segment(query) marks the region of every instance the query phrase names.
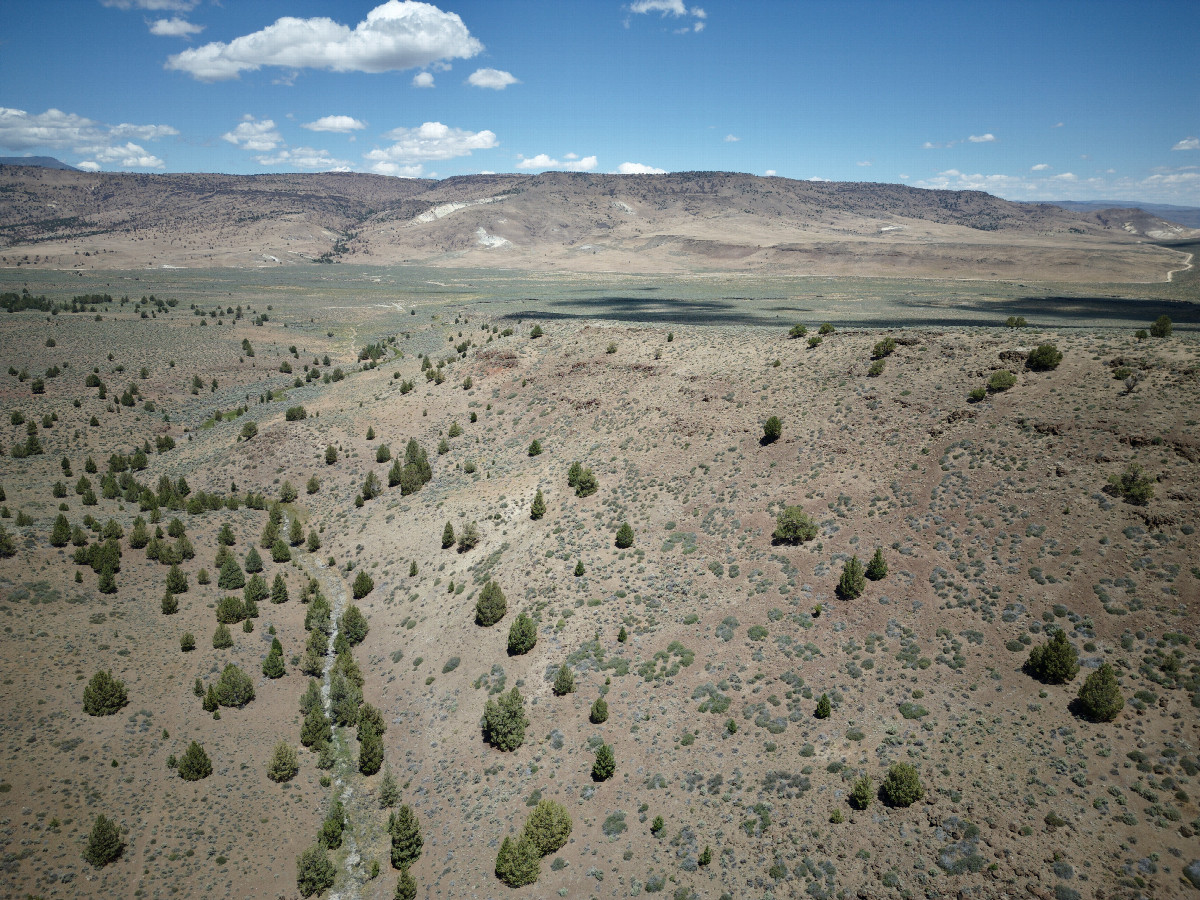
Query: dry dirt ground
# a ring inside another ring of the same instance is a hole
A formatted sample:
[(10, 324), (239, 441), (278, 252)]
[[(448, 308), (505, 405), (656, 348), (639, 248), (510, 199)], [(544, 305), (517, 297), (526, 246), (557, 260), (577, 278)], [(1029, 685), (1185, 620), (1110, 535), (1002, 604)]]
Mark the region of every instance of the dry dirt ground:
[[(340, 313), (276, 301), (209, 317), (180, 306), (142, 320), (135, 305), (53, 316), (29, 311), (0, 317), (4, 515), (15, 554), (1, 561), (0, 897), (296, 897), (296, 855), (311, 844), (334, 796), (344, 799), (351, 828), (334, 861), (337, 897), (391, 898), (395, 885), (377, 776), (357, 774), (354, 729), (339, 730), (337, 763), (329, 775), (301, 748), (299, 776), (282, 786), (265, 777), (274, 743), (299, 744), (305, 609), (300, 592), (311, 575), (340, 607), (361, 570), (375, 585), (359, 602), (371, 631), (353, 653), (365, 677), (364, 696), (385, 714), (385, 758), (420, 821), (425, 847), (413, 870), (420, 897), (1004, 897), (1164, 897), (1194, 894), (1183, 872), (1198, 854), (1200, 510), (1199, 346), (1189, 334), (1140, 342), (1127, 330), (955, 329), (837, 330), (815, 348), (777, 328), (652, 327), (479, 316), (473, 307)], [(321, 548), (279, 565), (262, 549), (267, 581), (282, 573), (291, 600), (262, 604), (251, 634), (233, 626), (234, 647), (214, 650), (217, 530), (230, 523), (239, 560), (259, 539), (268, 513), (245, 507), (197, 513), (162, 509), (162, 528), (178, 516), (195, 550), (177, 615), (160, 612), (167, 568), (127, 545), (138, 504), (114, 497), (86, 507), (74, 488), (91, 456), (96, 494), (110, 457), (167, 433), (176, 447), (149, 455), (141, 484), (184, 476), (193, 492), (278, 495), (285, 480), (300, 490), (285, 512), (319, 533)], [(510, 891), (492, 874), (501, 840), (517, 833), (538, 797), (562, 802), (574, 822), (569, 844), (543, 861), (537, 885)], [(60, 504), (72, 526), (114, 520), (125, 534), (116, 594), (99, 593), (97, 574), (48, 542)], [(916, 766), (926, 793), (913, 807), (851, 809), (846, 795), (861, 773), (879, 783), (893, 761)], [(530, 721), (522, 747), (507, 754), (486, 745), (479, 726), (486, 700), (517, 686)], [(1068, 686), (1040, 685), (1021, 666), (1052, 623), (1078, 648), (1082, 673)], [(1114, 723), (1090, 723), (1069, 708), (1083, 678), (1103, 661), (1116, 667), (1126, 705)], [(214, 720), (192, 691), (233, 661), (253, 677), (257, 699)], [(411, 437), (428, 452), (434, 478), (414, 495), (388, 486), (380, 445), (398, 457)], [(882, 549), (890, 573), (852, 601), (834, 592), (845, 559)], [(125, 681), (130, 703), (113, 717), (86, 716), (82, 689), (100, 668)], [(120, 824), (125, 851), (99, 870), (80, 858), (97, 813)], [(820, 527), (816, 539), (798, 546), (773, 544), (776, 513), (799, 503)], [(1156, 479), (1152, 501), (1135, 507), (1104, 489), (1132, 461)], [(191, 784), (166, 765), (196, 739), (212, 758), (213, 775)], [(489, 578), (506, 593), (509, 613), (490, 629), (475, 625), (475, 600)], [(524, 657), (505, 653), (509, 625), (522, 610), (537, 622), (537, 645)], [(477, 523), (481, 541), (467, 552), (441, 548), (443, 525)], [(1065, 357), (1054, 372), (1026, 371), (1021, 354), (1048, 341)], [(1015, 387), (973, 404), (966, 395), (1004, 367), (1016, 372)], [(273, 682), (260, 674), (273, 627), (283, 646), (288, 675)], [(572, 460), (594, 470), (600, 490), (578, 499), (565, 481)], [(12, 459), (28, 424), (9, 424), (14, 410), (33, 423), (44, 454)], [(615, 748), (616, 775), (598, 784), (589, 777), (598, 744)], [(899, 344), (878, 376), (868, 376), (873, 345), (889, 335)], [(576, 692), (556, 697), (550, 683), (564, 662), (573, 670)], [(387, 352), (374, 368), (357, 361), (358, 349), (382, 339)], [(368, 471), (383, 479), (382, 495), (355, 505)], [(761, 424), (774, 414), (783, 436), (763, 445)], [(593, 726), (588, 709), (603, 694), (609, 720)], [(1116, 363), (1141, 376), (1131, 391), (1113, 375)], [(423, 377), (422, 353), (445, 375), (441, 384)], [(540, 487), (548, 512), (535, 522), (528, 509)], [(622, 522), (634, 529), (632, 548), (613, 545)], [(108, 388), (105, 400), (83, 381), (95, 369)], [(813, 718), (821, 693), (833, 700), (830, 718)], [(130, 383), (141, 391), (131, 408), (118, 403)], [(180, 652), (182, 632), (194, 633), (198, 649)], [(211, 412), (247, 411), (213, 423)]]

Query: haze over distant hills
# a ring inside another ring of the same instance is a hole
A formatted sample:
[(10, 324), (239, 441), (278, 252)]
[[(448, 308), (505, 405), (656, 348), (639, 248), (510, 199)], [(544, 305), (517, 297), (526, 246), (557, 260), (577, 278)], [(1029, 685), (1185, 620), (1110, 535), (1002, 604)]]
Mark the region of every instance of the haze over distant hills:
[(1193, 231), (1160, 215), (1128, 210), (1064, 209), (1061, 205), (1016, 203), (975, 191), (940, 191), (877, 183), (812, 182), (720, 172), (692, 172), (636, 176), (564, 173), (465, 176), (438, 181), (349, 173), (236, 176), (213, 174), (109, 174), (7, 166), (0, 170), (0, 265), (84, 268), (259, 266), (337, 262), (491, 267), (538, 271), (692, 273), (740, 271), (753, 273), (1091, 281), (1164, 281), (1182, 257), (1150, 242), (1189, 238)]
[(44, 156), (15, 157), (9, 156), (0, 156), (0, 166), (23, 166), (72, 171), (83, 171), (52, 157)]
[(1096, 211), (1108, 209), (1139, 209), (1148, 214), (1191, 228), (1200, 228), (1200, 208), (1166, 204), (1145, 203), (1130, 201), (1101, 200), (1097, 201), (1065, 201), (1048, 201), (1053, 205), (1059, 206), (1065, 209), (1080, 211)]

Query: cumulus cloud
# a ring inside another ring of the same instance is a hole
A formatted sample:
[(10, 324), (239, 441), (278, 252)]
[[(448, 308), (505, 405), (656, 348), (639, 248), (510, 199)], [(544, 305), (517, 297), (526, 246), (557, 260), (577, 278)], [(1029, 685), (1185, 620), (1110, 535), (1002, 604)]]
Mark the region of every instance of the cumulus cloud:
[(1194, 137), (1188, 137), (1178, 142), (1171, 148), (1173, 151), (1184, 150), (1195, 150), (1200, 149), (1200, 138)]
[(741, 140), (739, 137), (731, 133), (725, 136), (723, 140), (726, 142), (737, 142)]
[(544, 171), (555, 169), (565, 171), (590, 171), (596, 168), (599, 159), (594, 155), (580, 158), (575, 154), (567, 154), (563, 162), (543, 153), (529, 158), (521, 157), (516, 166), (519, 169)]
[(199, 0), (100, 0), (104, 6), (123, 10), (138, 9), (150, 11), (165, 11), (188, 12), (199, 4)]
[(966, 139), (972, 143), (985, 143), (994, 142), (998, 139), (991, 133), (987, 133), (980, 135), (971, 135)]
[(939, 142), (929, 141), (923, 142), (922, 149), (947, 149), (963, 143), (974, 143), (974, 144), (995, 142), (999, 139), (992, 133), (985, 133), (981, 135), (971, 135), (964, 139), (957, 139)]
[(874, 164), (869, 160), (865, 160), (856, 162), (856, 165), (860, 167), (869, 167)]
[(128, 141), (125, 145), (94, 149), (91, 154), (97, 162), (129, 168), (164, 168), (165, 164), (163, 160), (148, 152), (141, 146)]
[(1126, 199), (1131, 202), (1159, 202), (1192, 205), (1200, 204), (1200, 171), (1183, 171), (1159, 172), (1144, 178), (1110, 177), (1110, 173), (1088, 177), (1082, 177), (1069, 172), (1054, 176), (967, 173), (954, 169), (948, 169), (932, 177), (914, 182), (914, 186), (939, 189), (984, 191), (1013, 200), (1111, 199)]
[(676, 29), (675, 33), (681, 34), (691, 32), (699, 32), (703, 30), (706, 23), (707, 13), (702, 7), (687, 7), (682, 0), (635, 0), (629, 7), (630, 13), (639, 14), (659, 13), (661, 17), (691, 17), (695, 20), (687, 27)]
[(490, 149), (499, 145), (496, 135), (489, 130), (475, 132), (447, 126), (439, 122), (427, 122), (416, 128), (397, 128), (385, 134), (385, 138), (395, 142), (389, 147), (374, 149), (364, 154), (371, 171), (381, 174), (405, 177), (419, 177), (423, 171), (422, 160), (442, 160), (471, 155), (474, 150)]
[(366, 123), (346, 115), (332, 115), (322, 117), (311, 123), (302, 124), (301, 127), (312, 131), (340, 133), (350, 133), (356, 130), (360, 130), (366, 128)]
[(75, 167), (88, 172), (95, 172), (100, 170), (101, 166), (93, 160), (83, 160), (75, 164)]
[(483, 44), (473, 37), (458, 15), (415, 0), (390, 0), (372, 9), (354, 29), (325, 17), (307, 18), (284, 17), (261, 30), (227, 42), (214, 42), (168, 57), (167, 68), (185, 72), (204, 82), (237, 78), (242, 71), (253, 71), (265, 66), (326, 69), (338, 72), (356, 71), (374, 73), (428, 66), (440, 60), (473, 57), (483, 50)]
[(1031, 167), (1031, 171), (1043, 171), (1048, 170), (1052, 167), (1048, 164), (1041, 163), (1035, 165)]
[(433, 74), (429, 72), (420, 72), (412, 78), (412, 87), (423, 88), (431, 88), (435, 87), (435, 82)]
[(507, 72), (493, 68), (481, 68), (472, 73), (468, 78), (467, 83), (476, 87), (498, 90), (502, 90), (512, 84), (521, 83), (514, 76)]
[(189, 37), (199, 33), (204, 30), (205, 26), (197, 25), (177, 16), (170, 19), (159, 19), (149, 23), (150, 33), (157, 36), (178, 37)]
[(141, 125), (129, 123), (110, 125), (52, 108), (41, 114), (32, 114), (24, 110), (0, 107), (0, 147), (18, 151), (37, 149), (56, 150), (71, 150), (76, 154), (91, 157), (84, 162), (101, 162), (134, 168), (162, 168), (163, 161), (129, 140), (148, 141), (178, 135), (176, 128), (165, 125)]
[(617, 173), (626, 175), (645, 174), (666, 174), (666, 170), (648, 165), (632, 162), (623, 162), (617, 168)]
[(331, 156), (328, 151), (305, 147), (285, 148), (273, 154), (256, 157), (257, 161), (264, 166), (279, 166), (283, 165), (296, 168), (345, 171), (349, 169), (349, 162)]
[(776, 170), (772, 169), (769, 169), (764, 172), (764, 177), (775, 177), (777, 174)]
[(258, 120), (248, 113), (233, 130), (222, 135), (223, 139), (242, 149), (253, 151), (263, 152), (272, 150), (284, 142), (272, 119)]

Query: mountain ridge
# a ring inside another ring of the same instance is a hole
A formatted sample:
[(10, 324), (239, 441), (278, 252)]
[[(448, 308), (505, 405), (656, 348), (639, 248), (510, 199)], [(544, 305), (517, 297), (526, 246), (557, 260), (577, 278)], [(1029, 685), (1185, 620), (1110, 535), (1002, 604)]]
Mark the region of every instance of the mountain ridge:
[(416, 264), (510, 268), (534, 271), (759, 272), (778, 274), (900, 274), (912, 277), (1053, 278), (1120, 281), (1160, 281), (1177, 256), (1145, 244), (1147, 238), (1189, 237), (1189, 229), (1152, 215), (1134, 216), (1013, 202), (975, 191), (942, 191), (871, 182), (815, 182), (720, 172), (619, 175), (550, 172), (407, 180), (362, 173), (232, 175), (87, 173), (6, 165), (0, 172), (0, 265), (109, 268), (285, 265), (340, 261), (379, 265)]

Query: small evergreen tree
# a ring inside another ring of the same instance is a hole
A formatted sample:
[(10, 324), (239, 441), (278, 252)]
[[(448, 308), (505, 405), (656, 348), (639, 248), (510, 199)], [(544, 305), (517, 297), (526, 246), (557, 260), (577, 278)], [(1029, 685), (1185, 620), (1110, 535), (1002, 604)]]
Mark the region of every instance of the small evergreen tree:
[(590, 710), (589, 719), (593, 724), (601, 724), (608, 720), (608, 707), (604, 697), (599, 697), (593, 704)]
[(277, 783), (284, 783), (289, 781), (298, 773), (299, 767), (297, 751), (284, 741), (280, 741), (276, 744), (267, 772), (269, 779)]
[(360, 569), (353, 583), (353, 595), (354, 599), (361, 599), (366, 596), (373, 590), (374, 586), (373, 580), (364, 569)]
[[(210, 684), (207, 688), (203, 695), (202, 707), (206, 712), (215, 713), (219, 708), (219, 704), (214, 686)], [(196, 682), (199, 683), (199, 678)]]
[(442, 537), (442, 549), (447, 549), (455, 545), (455, 533), (451, 522), (447, 521), (443, 530)]
[(510, 656), (521, 655), (527, 653), (535, 646), (537, 638), (536, 626), (532, 619), (522, 611), (513, 622), (508, 635), (508, 652)]
[(288, 544), (291, 546), (297, 546), (304, 542), (304, 533), (299, 518), (293, 516), (289, 528)]
[(399, 874), (393, 898), (393, 900), (416, 900), (417, 894), (417, 885), (415, 880), (407, 869), (402, 869)]
[(541, 454), (543, 450), (540, 440), (534, 439), (531, 443), (528, 449), (528, 454), (531, 458)]
[(212, 766), (211, 761), (205, 751), (196, 741), (192, 741), (182, 757), (178, 762), (177, 770), (181, 778), (187, 781), (197, 781), (207, 777), (212, 774)]
[(861, 811), (867, 809), (873, 796), (873, 786), (871, 777), (864, 774), (857, 779), (854, 784), (849, 796), (849, 802), (852, 807)]
[(306, 898), (323, 892), (333, 886), (336, 876), (336, 870), (332, 862), (328, 859), (325, 849), (317, 843), (303, 852), (297, 859), (297, 887), (302, 897)]
[(245, 583), (244, 573), (234, 557), (228, 556), (221, 566), (218, 581), (218, 587), (222, 590), (235, 590), (244, 587)]
[(346, 823), (344, 807), (340, 799), (335, 799), (332, 803), (328, 814), (318, 834), (318, 843), (328, 849), (336, 849), (341, 846)]
[(128, 703), (128, 698), (124, 684), (111, 676), (111, 671), (104, 670), (96, 672), (83, 691), (83, 710), (90, 716), (103, 716), (115, 714)]
[(50, 543), (52, 547), (60, 548), (65, 546), (70, 542), (71, 534), (71, 527), (66, 517), (63, 513), (59, 513), (56, 518), (53, 525), (50, 537)]
[(540, 520), (545, 515), (546, 509), (546, 503), (541, 489), (539, 488), (536, 493), (530, 509), (530, 518), (533, 520)]
[(310, 553), (314, 553), (321, 549), (321, 543), (318, 535), (316, 529), (310, 529), (306, 543), (306, 550)]
[(418, 818), (410, 805), (404, 803), (398, 811), (389, 817), (388, 828), (391, 839), (391, 863), (395, 869), (406, 870), (421, 857), (423, 839)]
[(484, 714), (484, 735), (489, 744), (502, 751), (512, 751), (520, 747), (524, 739), (525, 730), (529, 723), (523, 708), (523, 699), (515, 686), (510, 692), (500, 694), (498, 698), (487, 701)]
[(578, 560), (573, 572), (574, 577), (582, 577), (585, 573), (585, 568), (582, 562), (582, 560)]
[(1029, 354), (1026, 360), (1026, 367), (1035, 371), (1047, 371), (1055, 369), (1061, 363), (1063, 355), (1054, 344), (1046, 343), (1039, 346)]
[(782, 426), (781, 420), (776, 416), (773, 415), (764, 422), (763, 429), (763, 437), (762, 442), (767, 445), (777, 440), (781, 436)]
[(885, 802), (894, 807), (907, 807), (924, 797), (924, 789), (920, 781), (919, 776), (914, 767), (906, 763), (893, 763), (890, 768), (882, 786), (882, 795)]
[(280, 573), (276, 573), (273, 580), (271, 589), (270, 598), (271, 603), (276, 604), (286, 603), (289, 599), (289, 595), (285, 581)]
[(342, 615), (339, 620), (339, 632), (345, 635), (350, 645), (357, 645), (364, 640), (369, 630), (368, 621), (356, 604), (351, 604)]
[(281, 539), (275, 541), (271, 548), (272, 560), (277, 563), (287, 562), (291, 560), (291, 553), (288, 544)]
[(615, 544), (618, 549), (627, 549), (633, 545), (634, 539), (634, 533), (627, 521), (621, 525), (616, 534)]
[(219, 704), (224, 707), (241, 708), (256, 698), (252, 679), (235, 664), (230, 663), (225, 666), (216, 685), (216, 694)]
[(607, 744), (602, 744), (597, 751), (591, 774), (593, 779), (598, 782), (609, 780), (615, 772), (615, 755), (612, 747)]
[(395, 806), (399, 798), (399, 789), (396, 780), (389, 767), (385, 767), (384, 775), (379, 788), (379, 803), (382, 808), (389, 808)]
[(361, 730), (358, 766), (360, 773), (366, 776), (375, 775), (382, 766), (384, 751), (382, 738), (376, 731), (374, 727), (368, 727)]
[(459, 535), (458, 542), (458, 553), (467, 552), (477, 546), (480, 539), (478, 527), (476, 521), (470, 521), (462, 530)]
[(830, 717), (832, 709), (830, 700), (824, 692), (819, 699), (814, 716), (819, 719), (825, 719)]
[(83, 855), (84, 860), (96, 868), (101, 868), (114, 861), (120, 856), (123, 847), (118, 826), (112, 821), (103, 815), (98, 815), (96, 819)]
[(1081, 709), (1088, 717), (1098, 721), (1108, 722), (1116, 718), (1123, 708), (1124, 700), (1113, 668), (1109, 663), (1104, 663), (1089, 675), (1079, 690), (1078, 701)]
[(527, 818), (521, 837), (531, 842), (537, 849), (540, 856), (544, 857), (556, 851), (566, 844), (572, 829), (572, 821), (565, 807), (553, 800), (541, 800)]
[(514, 888), (525, 886), (536, 882), (540, 873), (540, 855), (535, 845), (525, 837), (515, 842), (511, 836), (507, 836), (502, 843), (497, 856), (495, 867), (495, 873), (499, 880), (507, 886)]
[(215, 612), (218, 623), (227, 625), (236, 624), (246, 618), (245, 604), (238, 598), (234, 596), (224, 596), (217, 602)]
[(251, 547), (246, 554), (244, 568), (246, 573), (258, 573), (262, 571), (263, 567), (262, 559), (256, 548)]
[(181, 652), (189, 652), (195, 649), (196, 645), (195, 636), (190, 632), (186, 632), (180, 637)]
[(877, 548), (874, 554), (866, 567), (865, 574), (867, 578), (873, 581), (881, 580), (887, 577), (888, 571), (888, 567), (886, 561), (883, 556), (881, 548)]
[(1074, 646), (1070, 644), (1064, 631), (1058, 628), (1046, 644), (1031, 648), (1025, 667), (1030, 674), (1047, 684), (1062, 684), (1073, 680), (1079, 672), (1078, 653)]
[(575, 691), (575, 685), (572, 670), (564, 662), (557, 671), (553, 684), (553, 692), (558, 696), (564, 696)]
[(1151, 336), (1162, 338), (1171, 336), (1173, 329), (1173, 325), (1172, 321), (1168, 315), (1164, 314), (1157, 318), (1149, 330)]
[(773, 534), (773, 539), (778, 542), (796, 544), (814, 539), (818, 530), (817, 525), (811, 521), (800, 506), (788, 506), (777, 515), (776, 528)]
[(162, 613), (166, 615), (174, 615), (178, 610), (179, 603), (174, 595), (168, 587), (162, 598), (160, 605)]
[(476, 606), (476, 621), (478, 625), (488, 627), (498, 622), (503, 618), (507, 611), (506, 599), (498, 584), (493, 580), (489, 580), (480, 593)]
[(578, 479), (575, 486), (576, 496), (582, 498), (595, 494), (598, 490), (599, 485), (596, 477), (590, 468), (583, 470)]
[(318, 749), (332, 740), (332, 730), (331, 725), (322, 705), (318, 702), (311, 707), (305, 717), (301, 730), (301, 745), (311, 749)]
[(336, 448), (331, 444), (326, 446), (325, 455), (325, 461), (327, 465), (332, 465), (337, 462), (338, 456)]
[(582, 474), (583, 470), (582, 464), (577, 460), (572, 462), (568, 470), (567, 477), (567, 482), (568, 486), (573, 488), (577, 486), (579, 479)]
[(837, 589), (838, 594), (844, 599), (855, 599), (860, 596), (865, 588), (865, 577), (862, 565), (856, 555), (844, 563), (842, 574)]

